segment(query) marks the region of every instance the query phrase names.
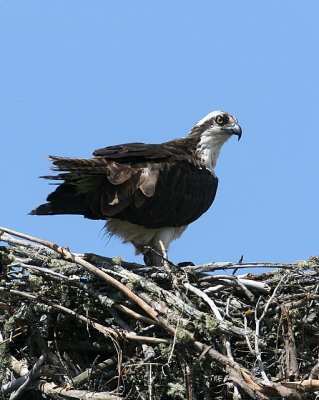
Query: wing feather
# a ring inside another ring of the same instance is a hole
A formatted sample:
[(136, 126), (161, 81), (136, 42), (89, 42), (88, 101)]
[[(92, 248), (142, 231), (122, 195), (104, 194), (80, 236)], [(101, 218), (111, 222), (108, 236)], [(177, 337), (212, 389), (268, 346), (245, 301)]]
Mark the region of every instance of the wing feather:
[(195, 220), (208, 209), (214, 199), (218, 181), (215, 177), (186, 151), (168, 143), (160, 145), (149, 145), (137, 143), (132, 143), (95, 150), (93, 159), (77, 159), (52, 156), (53, 170), (59, 173), (54, 176), (45, 176), (44, 178), (56, 180), (61, 182), (54, 192), (50, 193), (47, 199), (48, 203), (41, 205), (30, 213), (34, 214), (80, 214), (92, 219), (99, 219), (116, 218), (152, 228), (187, 225)]

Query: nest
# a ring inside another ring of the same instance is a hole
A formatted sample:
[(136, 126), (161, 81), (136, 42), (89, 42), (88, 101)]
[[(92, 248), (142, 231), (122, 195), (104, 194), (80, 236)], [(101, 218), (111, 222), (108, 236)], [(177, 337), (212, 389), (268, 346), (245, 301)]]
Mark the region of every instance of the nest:
[[(0, 248), (0, 382), (2, 398), (11, 400), (70, 399), (114, 400), (119, 399), (190, 399), (194, 400), (225, 399), (316, 399), (319, 392), (318, 334), (319, 328), (318, 277), (319, 257), (292, 264), (250, 263), (211, 263), (203, 265), (177, 267), (164, 258), (163, 267), (147, 267), (125, 262), (120, 257), (112, 259), (91, 254), (77, 255), (58, 245), (4, 228), (0, 228), (0, 238), (3, 244)], [(271, 272), (240, 274), (242, 268), (255, 269), (266, 266)]]

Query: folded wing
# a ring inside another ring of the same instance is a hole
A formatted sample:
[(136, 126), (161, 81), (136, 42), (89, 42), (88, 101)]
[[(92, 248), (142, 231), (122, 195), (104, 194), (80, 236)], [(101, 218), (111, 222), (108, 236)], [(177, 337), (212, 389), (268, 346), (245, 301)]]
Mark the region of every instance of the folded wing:
[(176, 227), (186, 225), (192, 222), (208, 209), (214, 199), (218, 181), (206, 168), (193, 159), (191, 155), (180, 148), (166, 144), (159, 144), (149, 145), (141, 143), (132, 143), (95, 150), (93, 159), (79, 159), (51, 156), (53, 168), (59, 174), (52, 176), (47, 176), (43, 178), (56, 180), (59, 186), (47, 197), (47, 203), (41, 205), (30, 213), (38, 215), (71, 214), (79, 214), (91, 219), (102, 219), (115, 218), (152, 228), (158, 228), (168, 226)]

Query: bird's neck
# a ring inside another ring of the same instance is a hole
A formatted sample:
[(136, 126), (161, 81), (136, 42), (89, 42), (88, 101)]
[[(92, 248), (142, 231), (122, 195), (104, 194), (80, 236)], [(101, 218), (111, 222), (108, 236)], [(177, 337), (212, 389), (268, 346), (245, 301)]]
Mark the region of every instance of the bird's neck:
[(229, 137), (226, 135), (212, 135), (208, 129), (201, 134), (200, 139), (196, 147), (196, 154), (202, 163), (204, 163), (207, 168), (215, 175), (214, 169), (216, 165), (219, 154), (222, 146), (227, 141)]
[(203, 131), (202, 127), (195, 126), (188, 136), (181, 138), (176, 139), (166, 143), (166, 144), (175, 146), (181, 149), (196, 158), (200, 163), (205, 165), (212, 173), (215, 177), (214, 167), (215, 168), (217, 161), (221, 148), (225, 142), (229, 139), (229, 135), (218, 135), (214, 134), (213, 135), (209, 128)]

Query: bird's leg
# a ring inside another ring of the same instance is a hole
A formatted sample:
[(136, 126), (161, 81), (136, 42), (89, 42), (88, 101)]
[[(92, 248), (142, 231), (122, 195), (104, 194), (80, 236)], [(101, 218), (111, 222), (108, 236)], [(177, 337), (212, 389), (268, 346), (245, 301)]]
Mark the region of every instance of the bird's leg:
[(152, 252), (150, 251), (146, 252), (143, 255), (144, 262), (146, 266), (153, 266), (154, 264), (152, 254)]
[(156, 250), (153, 249), (149, 247), (145, 247), (142, 252), (144, 257), (144, 262), (146, 266), (161, 266), (162, 264), (162, 259), (161, 255), (157, 254)]

